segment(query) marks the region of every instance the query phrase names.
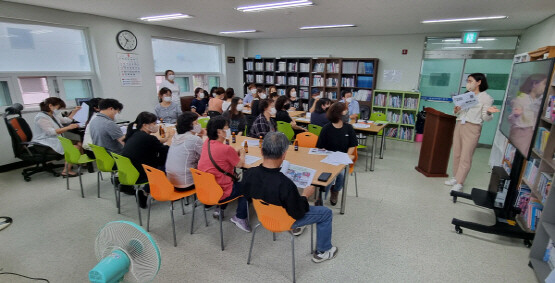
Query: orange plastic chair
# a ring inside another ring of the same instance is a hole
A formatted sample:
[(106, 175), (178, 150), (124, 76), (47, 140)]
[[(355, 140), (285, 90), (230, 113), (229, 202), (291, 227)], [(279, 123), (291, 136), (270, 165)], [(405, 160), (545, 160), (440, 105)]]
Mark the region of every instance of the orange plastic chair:
[[(194, 218), (195, 208), (198, 201), (205, 205), (215, 205), (219, 207), (224, 204), (229, 203), (240, 198), (241, 196), (235, 198), (224, 202), (220, 202), (220, 200), (223, 195), (223, 190), (219, 184), (217, 183), (214, 175), (210, 173), (205, 172), (192, 168), (190, 168), (193, 178), (196, 190), (197, 200), (193, 204), (193, 222)], [(220, 213), (219, 217), (221, 246), (222, 252), (224, 249), (223, 235), (222, 222), (222, 213)], [(206, 210), (203, 209), (204, 213), (205, 223), (207, 227), (208, 223), (206, 214)], [(193, 223), (192, 221), (190, 234), (193, 234)]]
[[(273, 239), (275, 242), (275, 233), (287, 232), (288, 230), (291, 234), (292, 258), (293, 278), (293, 282), (296, 282), (295, 269), (295, 264), (294, 241), (295, 237), (292, 233), (292, 226), (296, 220), (289, 215), (283, 207), (270, 204), (258, 199), (252, 199), (254, 207), (260, 223), (256, 225), (253, 231), (247, 264), (250, 264), (251, 256), (255, 237), (257, 229), (260, 225), (273, 233)], [(311, 255), (313, 252), (313, 225), (311, 225)]]
[(312, 133), (308, 132), (305, 132), (297, 134), (296, 139), (300, 148), (301, 147), (315, 148), (318, 140), (318, 136)]
[[(150, 193), (147, 200), (148, 206), (147, 227), (147, 231), (149, 231), (151, 205), (152, 199), (162, 202), (166, 201), (170, 201), (170, 211), (172, 223), (174, 244), (175, 248), (177, 245), (175, 227), (174, 216), (173, 212), (174, 208), (173, 203), (178, 200), (182, 200), (187, 197), (194, 195), (197, 191), (194, 189), (183, 192), (175, 191), (173, 184), (169, 181), (164, 172), (147, 165), (142, 164), (147, 176), (150, 186)], [(182, 204), (183, 214), (185, 214), (184, 209)]]
[(356, 146), (355, 148), (354, 155), (354, 159), (352, 164), (349, 165), (349, 174), (353, 175), (354, 173), (355, 181), (355, 185), (356, 197), (358, 197), (358, 190), (357, 175), (355, 171), (354, 170), (355, 165), (358, 159), (358, 150)]

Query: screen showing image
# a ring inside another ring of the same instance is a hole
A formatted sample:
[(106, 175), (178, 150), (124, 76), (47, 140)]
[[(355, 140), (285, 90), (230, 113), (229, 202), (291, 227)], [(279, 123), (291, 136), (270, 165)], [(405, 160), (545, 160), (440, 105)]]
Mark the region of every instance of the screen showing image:
[(501, 118), (500, 130), (524, 157), (528, 157), (531, 144), (542, 107), (549, 80), (553, 66), (553, 59), (519, 63), (514, 63), (511, 77), (506, 95), (505, 109)]

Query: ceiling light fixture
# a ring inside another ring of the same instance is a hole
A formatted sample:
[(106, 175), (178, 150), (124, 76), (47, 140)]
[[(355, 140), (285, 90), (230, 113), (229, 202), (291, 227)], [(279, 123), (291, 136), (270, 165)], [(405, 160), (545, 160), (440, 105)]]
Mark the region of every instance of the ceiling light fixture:
[(173, 14), (154, 16), (144, 17), (138, 18), (141, 20), (150, 22), (157, 21), (172, 20), (186, 18), (191, 18), (192, 16), (180, 13), (175, 13), (177, 14)]
[(459, 46), (455, 47), (444, 47), (444, 49), (481, 49), (484, 47), (480, 46)]
[(247, 6), (244, 6), (236, 8), (238, 10), (244, 12), (254, 12), (267, 10), (278, 9), (289, 8), (307, 6), (311, 6), (314, 4), (310, 1), (304, 0), (297, 0), (299, 1), (294, 1), (280, 2), (264, 4)]
[(246, 33), (253, 33), (258, 31), (256, 30), (240, 30), (238, 31), (223, 31), (218, 33), (223, 34), (229, 34)]
[(355, 25), (351, 24), (345, 24), (343, 25), (334, 25), (316, 26), (307, 26), (299, 28), (299, 29), (303, 30), (320, 29), (340, 28), (352, 27), (356, 27)]
[(509, 17), (507, 16), (489, 16), (485, 17), (463, 18), (448, 19), (430, 20), (425, 20), (420, 22), (424, 24), (429, 23), (440, 23), (457, 22), (472, 21), (491, 20), (502, 19), (506, 19)]

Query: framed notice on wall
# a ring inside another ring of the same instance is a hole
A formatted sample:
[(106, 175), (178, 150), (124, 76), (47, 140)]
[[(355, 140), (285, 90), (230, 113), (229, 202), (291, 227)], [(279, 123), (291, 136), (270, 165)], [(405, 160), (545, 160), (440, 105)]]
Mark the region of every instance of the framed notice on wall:
[(120, 80), (123, 87), (142, 86), (142, 80), (141, 71), (137, 54), (129, 53), (118, 53), (118, 60), (120, 76)]

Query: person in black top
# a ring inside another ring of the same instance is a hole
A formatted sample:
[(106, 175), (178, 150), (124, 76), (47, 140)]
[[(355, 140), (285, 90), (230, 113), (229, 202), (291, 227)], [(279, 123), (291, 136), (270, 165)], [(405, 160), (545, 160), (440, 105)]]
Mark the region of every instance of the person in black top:
[(315, 104), (318, 100), (322, 98), (322, 94), (321, 96), (320, 91), (318, 88), (313, 88), (311, 91), (311, 97), (309, 100), (308, 106), (309, 112), (314, 112), (315, 108)]
[(294, 87), (289, 89), (286, 95), (289, 100), (290, 100), (291, 108), (294, 111), (303, 111), (303, 106), (301, 101), (298, 97), (298, 94), (295, 88)]
[[(317, 142), (317, 148), (325, 149), (331, 151), (337, 151), (347, 153), (351, 159), (354, 159), (354, 152), (358, 143), (354, 129), (350, 124), (343, 123), (342, 116), (346, 115), (348, 110), (345, 104), (341, 102), (333, 103), (327, 112), (327, 116), (331, 123), (326, 124), (322, 129)], [(331, 192), (330, 203), (332, 206), (336, 205), (339, 192), (342, 188), (345, 175), (343, 170), (336, 178), (335, 185)], [(326, 193), (332, 186), (331, 184), (326, 189)], [(316, 202), (321, 205), (321, 199)]]
[(195, 98), (191, 103), (191, 111), (196, 113), (200, 115), (201, 116), (205, 116), (205, 114), (207, 106), (207, 101), (205, 98), (205, 93), (203, 89), (199, 87), (195, 89), (194, 94)]
[(324, 126), (330, 122), (327, 117), (327, 111), (331, 104), (331, 100), (327, 98), (322, 98), (318, 100), (317, 100), (315, 104), (315, 107), (314, 112), (311, 113), (310, 118), (310, 123), (316, 125), (323, 127)]
[(309, 206), (307, 199), (314, 193), (315, 188), (312, 186), (305, 187), (301, 196), (294, 182), (280, 172), (280, 167), (286, 156), (287, 151), (289, 147), (289, 141), (283, 133), (277, 132), (271, 132), (266, 135), (263, 141), (262, 148), (263, 161), (261, 165), (247, 170), (244, 174), (242, 182), (243, 194), (248, 199), (257, 199), (270, 204), (283, 207), (289, 216), (296, 220), (291, 227), (294, 235), (300, 235), (305, 225), (317, 223), (317, 249), (312, 258), (313, 262), (320, 262), (334, 258), (337, 254), (338, 249), (331, 244), (332, 224), (332, 213), (330, 209), (322, 206)]
[(261, 113), (260, 106), (260, 101), (266, 99), (266, 94), (262, 92), (264, 91), (261, 87), (257, 88), (257, 93), (255, 94), (253, 94), (253, 99), (251, 103), (251, 114), (253, 117), (257, 117)]
[(234, 133), (237, 135), (243, 135), (247, 123), (246, 116), (242, 113), (243, 107), (243, 99), (239, 97), (232, 97), (231, 104), (228, 111), (224, 111), (223, 115), (229, 122), (229, 127), (232, 133)]
[(298, 133), (301, 133), (307, 131), (307, 130), (302, 127), (298, 126), (294, 120), (292, 119), (287, 111), (290, 107), (289, 99), (285, 96), (280, 96), (275, 103), (276, 112), (276, 116), (275, 118), (276, 122), (280, 121), (291, 124), (291, 126), (295, 133), (295, 137)]
[[(165, 164), (167, 154), (169, 147), (163, 144), (173, 135), (169, 130), (165, 138), (159, 139), (151, 134), (158, 132), (157, 117), (151, 112), (140, 112), (135, 121), (128, 126), (127, 133), (124, 140), (125, 144), (121, 155), (129, 158), (139, 173), (139, 177), (136, 183), (143, 183), (148, 181), (142, 163), (162, 170)], [(142, 208), (146, 208), (146, 196), (139, 192), (139, 203)], [(149, 192), (148, 186), (144, 186), (144, 191)]]

